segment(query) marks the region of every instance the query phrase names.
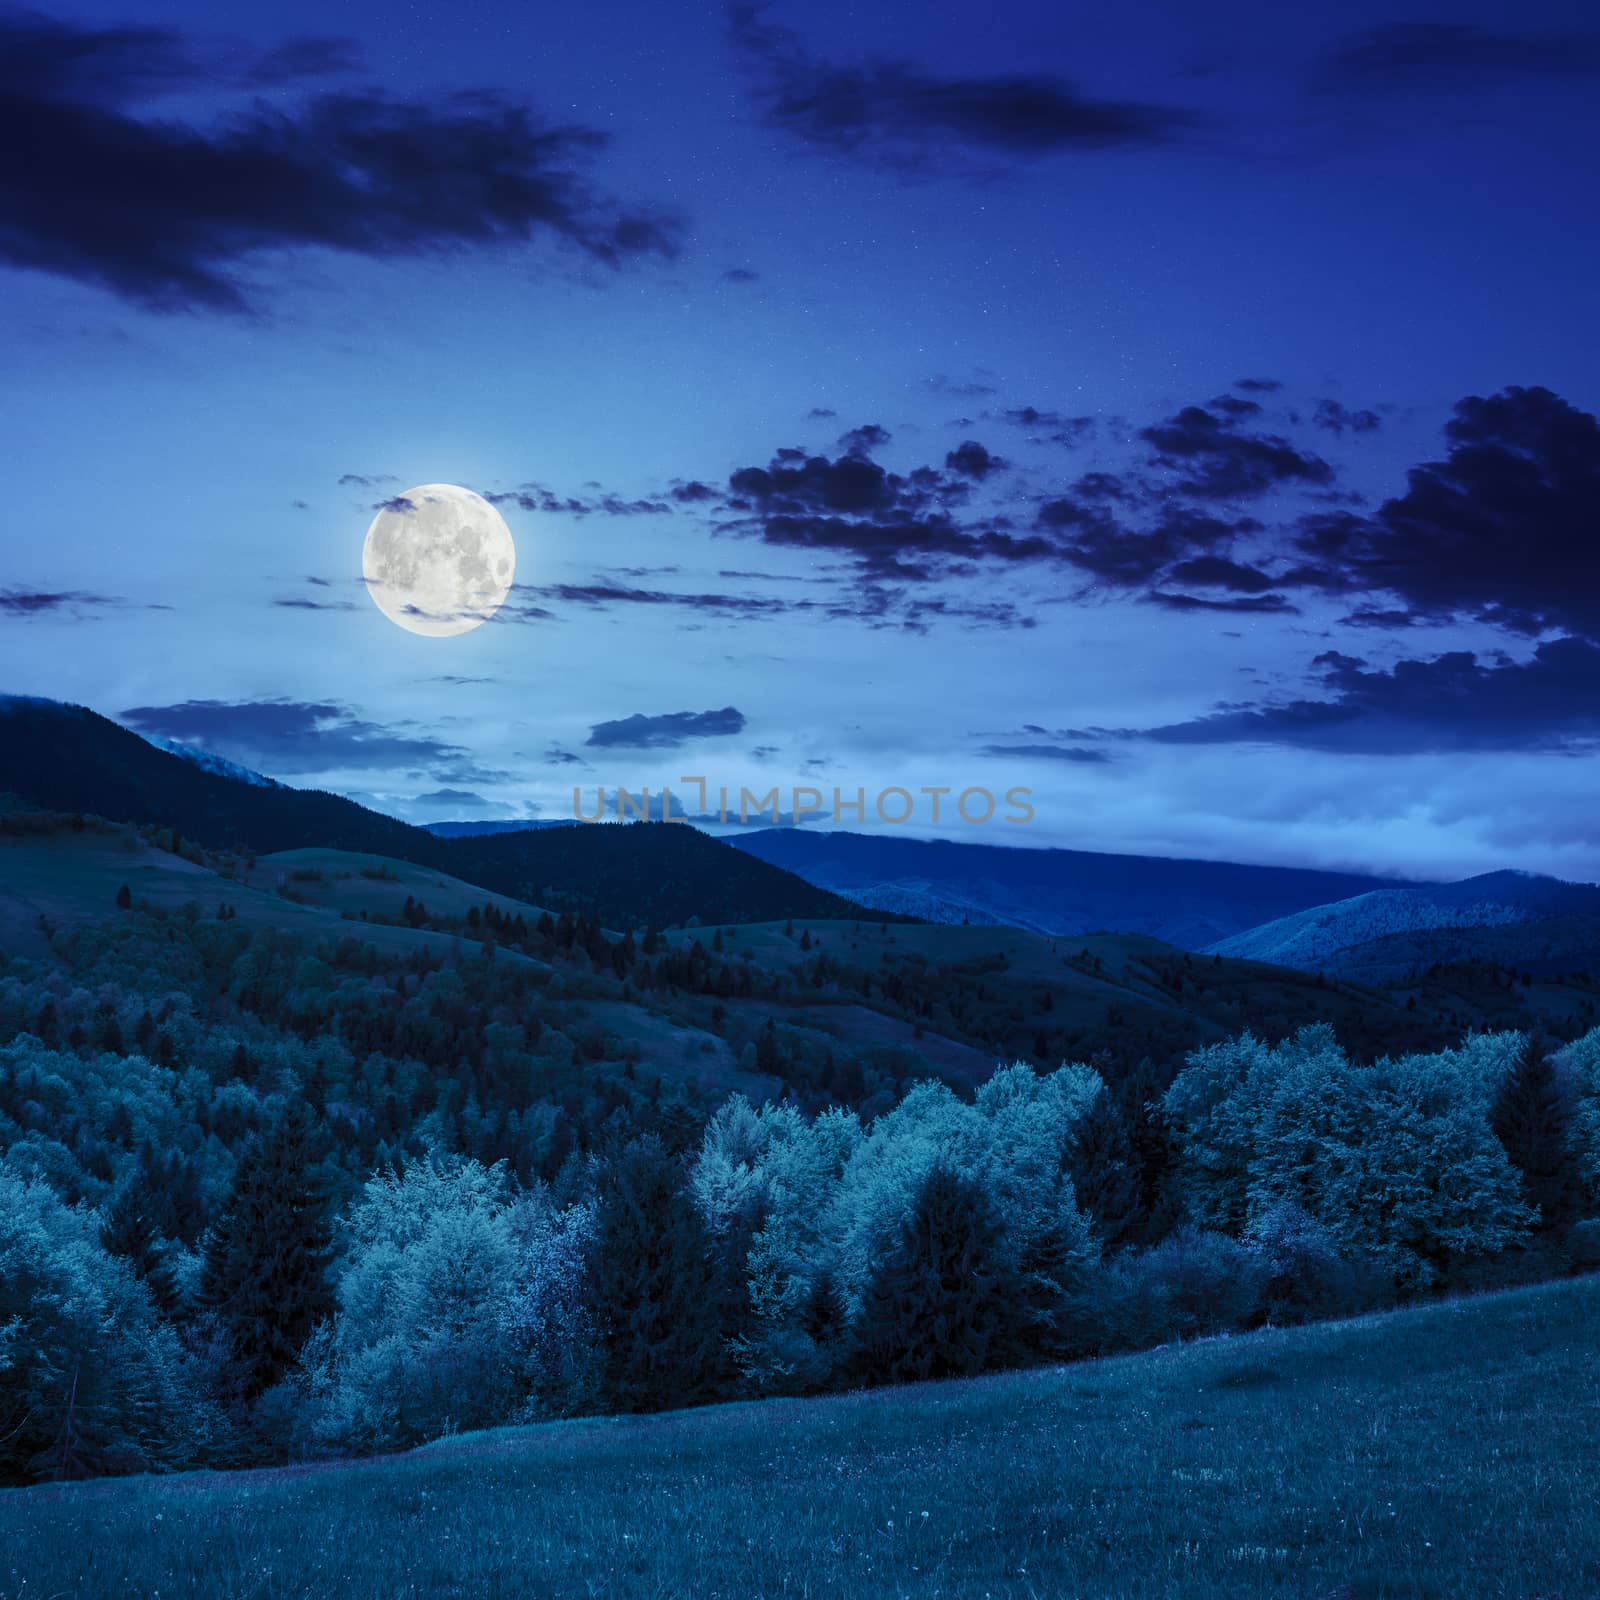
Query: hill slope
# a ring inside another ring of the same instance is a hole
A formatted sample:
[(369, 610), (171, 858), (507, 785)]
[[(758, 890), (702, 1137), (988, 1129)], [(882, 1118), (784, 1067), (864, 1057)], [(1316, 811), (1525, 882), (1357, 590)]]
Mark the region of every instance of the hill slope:
[(212, 847), (246, 844), (259, 852), (320, 848), (382, 855), (441, 870), (483, 888), (554, 909), (592, 908), (608, 926), (676, 925), (695, 917), (730, 923), (802, 917), (878, 916), (684, 825), (570, 827), (447, 840), (332, 794), (264, 784), (221, 763), (212, 767), (161, 749), (88, 709), (24, 697), (0, 697), (0, 790), (49, 811), (90, 813), (123, 822), (163, 824)]
[(730, 839), (737, 848), (860, 903), (941, 923), (1003, 923), (1057, 936), (1102, 931), (1145, 934), (1193, 951), (1259, 924), (1308, 908), (1393, 885), (1386, 880), (1362, 875), (1217, 862), (878, 837), (847, 832), (771, 829)]
[(1391, 982), (1438, 962), (1476, 959), (1545, 975), (1600, 967), (1600, 887), (1504, 870), (1452, 884), (1383, 889), (1298, 913), (1216, 942), (1209, 950), (1227, 958), (1255, 960), (1311, 971), (1324, 971), (1362, 982)]
[(1261, 1333), (1030, 1373), (847, 1395), (470, 1434), (396, 1458), (282, 1470), (135, 1479), (0, 1493), (0, 1541), (10, 1593), (92, 1597), (162, 1592), (373, 1600), (399, 1594), (740, 1597), (785, 1594), (825, 1597), (1090, 1595), (1128, 1600), (1247, 1600), (1259, 1596), (1542, 1596), (1594, 1594), (1600, 1538), (1591, 1429), (1575, 1421), (1600, 1407), (1600, 1280), (1588, 1279), (1319, 1327)]

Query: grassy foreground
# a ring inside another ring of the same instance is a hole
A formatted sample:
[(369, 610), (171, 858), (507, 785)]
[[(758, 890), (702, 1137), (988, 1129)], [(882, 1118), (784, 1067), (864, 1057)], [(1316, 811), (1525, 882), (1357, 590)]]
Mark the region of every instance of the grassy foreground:
[(281, 1470), (112, 1481), (0, 1493), (0, 1593), (11, 1600), (84, 1595), (250, 1597), (550, 1596), (749, 1597), (1248, 1597), (1517, 1597), (1574, 1600), (1600, 1591), (1600, 1280), (1589, 1279), (1302, 1330), (1274, 1331), (1035, 1373), (812, 1400), (737, 1405), (642, 1419), (583, 1421), (465, 1436), (397, 1458)]

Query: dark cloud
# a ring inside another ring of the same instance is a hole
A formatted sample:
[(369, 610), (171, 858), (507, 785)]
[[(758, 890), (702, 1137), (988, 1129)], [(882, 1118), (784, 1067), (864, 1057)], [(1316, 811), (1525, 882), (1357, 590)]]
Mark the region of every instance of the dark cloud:
[(444, 787), (433, 791), (415, 796), (413, 803), (418, 805), (455, 807), (462, 805), (470, 805), (487, 808), (493, 804), (480, 794), (470, 790), (448, 787)]
[(1007, 464), (1003, 459), (990, 453), (984, 445), (974, 440), (966, 440), (945, 456), (946, 468), (981, 482), (991, 473), (1004, 468)]
[(374, 504), (371, 509), (375, 512), (388, 512), (396, 514), (408, 515), (416, 510), (416, 504), (404, 495), (397, 495)]
[[(672, 506), (662, 499), (643, 498), (631, 499), (605, 490), (587, 499), (560, 495), (540, 483), (525, 483), (512, 491), (483, 491), (483, 498), (496, 506), (512, 504), (525, 511), (549, 514), (565, 514), (580, 518), (598, 515), (617, 517), (671, 514)], [(673, 491), (673, 499), (686, 500), (697, 498), (693, 493), (683, 494)]]
[(1043, 409), (1029, 405), (1005, 410), (999, 413), (1000, 419), (1018, 427), (1043, 430), (1050, 441), (1065, 444), (1077, 444), (1091, 434), (1097, 426), (1097, 418), (1090, 416), (1067, 416), (1057, 411)]
[(352, 473), (346, 473), (337, 480), (339, 486), (367, 489), (377, 488), (383, 484), (398, 481), (392, 474), (382, 474), (368, 475)]
[(1446, 428), (1446, 458), (1411, 469), (1406, 494), (1385, 502), (1373, 518), (1339, 515), (1316, 519), (1302, 531), (1301, 546), (1343, 566), (1370, 590), (1390, 592), (1414, 610), (1436, 617), (1468, 616), (1526, 633), (1560, 629), (1600, 639), (1600, 423), (1545, 388), (1511, 388), (1489, 398), (1464, 398)]
[(1195, 128), (1191, 113), (1154, 104), (1093, 98), (1060, 79), (1041, 75), (978, 77), (936, 76), (904, 61), (880, 60), (853, 65), (836, 64), (810, 54), (791, 31), (770, 21), (765, 4), (738, 0), (729, 7), (733, 36), (766, 123), (808, 145), (887, 166), (903, 173), (948, 172), (954, 164), (981, 161), (987, 168), (1066, 151), (1159, 147), (1185, 140)]
[(1189, 559), (1173, 566), (1167, 575), (1170, 579), (1186, 585), (1223, 588), (1247, 594), (1260, 594), (1274, 587), (1275, 580), (1258, 568), (1238, 563), (1222, 557), (1208, 555)]
[(731, 736), (742, 732), (746, 725), (745, 716), (733, 706), (716, 710), (648, 715), (636, 713), (625, 718), (593, 725), (586, 743), (591, 747), (653, 749), (676, 749), (698, 738)]
[[(206, 128), (144, 109), (151, 97), (183, 89), (216, 90), (220, 79), (206, 52), (169, 28), (81, 26), (32, 12), (0, 14), (0, 146), (29, 155), (6, 163), (0, 181), (0, 261), (98, 285), (129, 301), (157, 310), (245, 311), (256, 297), (241, 273), (267, 253), (310, 247), (384, 259), (550, 239), (608, 266), (674, 250), (674, 224), (659, 216), (623, 210), (591, 190), (581, 172), (606, 137), (591, 129), (541, 125), (526, 108), (484, 93), (414, 103), (370, 93), (323, 93), (285, 107), (250, 101), (235, 116)], [(301, 40), (279, 48), (231, 80), (242, 90), (329, 70), (338, 63), (337, 47)]]
[(273, 773), (302, 773), (353, 767), (376, 768), (438, 769), (444, 763), (453, 771), (467, 772), (466, 751), (428, 736), (363, 720), (346, 705), (278, 700), (232, 702), (195, 699), (174, 705), (129, 707), (120, 719), (138, 732), (197, 746)]
[(672, 499), (680, 504), (691, 504), (715, 501), (722, 498), (720, 491), (697, 479), (692, 479), (673, 486), (669, 492)]
[(1338, 435), (1349, 433), (1368, 433), (1378, 430), (1381, 425), (1381, 417), (1372, 409), (1349, 409), (1337, 400), (1326, 398), (1318, 401), (1312, 419), (1314, 425)]
[(1274, 393), (1280, 391), (1283, 386), (1281, 380), (1246, 377), (1236, 380), (1233, 387), (1246, 393)]
[(740, 284), (747, 284), (759, 281), (761, 273), (746, 267), (733, 267), (726, 270), (721, 274), (723, 281)]
[(1019, 743), (1015, 744), (990, 744), (983, 747), (980, 753), (993, 757), (1046, 760), (1073, 764), (1096, 765), (1109, 763), (1112, 757), (1104, 751), (1078, 746), (1061, 746), (1038, 743)]
[(828, 420), (835, 419), (838, 414), (836, 410), (825, 407), (812, 407), (806, 414), (806, 420)]
[(541, 759), (548, 765), (565, 766), (574, 765), (586, 767), (590, 764), (580, 756), (552, 743), (545, 751)]
[[(521, 593), (532, 594), (542, 600), (592, 609), (641, 606), (673, 608), (738, 618), (771, 617), (796, 608), (806, 608), (807, 602), (792, 602), (773, 597), (708, 592), (700, 593), (658, 590), (613, 583), (565, 584), (531, 587), (516, 586)], [(549, 618), (550, 611), (537, 611), (538, 618)], [(514, 604), (513, 615), (525, 614)]]
[(1485, 659), (1470, 651), (1451, 652), (1430, 660), (1402, 660), (1389, 669), (1375, 669), (1359, 658), (1332, 651), (1315, 658), (1328, 698), (1246, 708), (1229, 708), (1192, 721), (1149, 730), (1143, 737), (1170, 744), (1262, 743), (1371, 754), (1460, 751), (1593, 749), (1600, 740), (1600, 647), (1583, 639), (1567, 638), (1541, 643), (1529, 660)]
[(963, 381), (955, 380), (944, 374), (936, 374), (923, 381), (922, 386), (929, 391), (949, 397), (961, 399), (975, 399), (991, 397), (999, 392), (997, 387), (987, 380), (987, 376)]
[(1499, 84), (1533, 81), (1585, 80), (1600, 77), (1600, 31), (1498, 31), (1462, 22), (1432, 21), (1389, 24), (1372, 28), (1342, 41), (1327, 58), (1323, 82), (1335, 89), (1407, 93), (1422, 89), (1486, 88)]
[(347, 612), (364, 609), (355, 602), (348, 600), (321, 600), (304, 596), (276, 598), (270, 603), (277, 608), (299, 610), (314, 612)]
[(1215, 612), (1272, 615), (1298, 615), (1300, 610), (1287, 596), (1276, 593), (1218, 598), (1162, 591), (1153, 591), (1144, 597), (1148, 602), (1164, 609), (1179, 612)]
[(889, 430), (875, 423), (858, 426), (841, 435), (837, 445), (849, 455), (868, 455), (891, 442), (892, 436)]
[(0, 590), (0, 617), (29, 618), (45, 615), (67, 614), (80, 616), (87, 611), (121, 608), (128, 604), (122, 599), (86, 591), (45, 591), (8, 588)]
[(1281, 436), (1250, 431), (1240, 426), (1241, 417), (1200, 406), (1188, 406), (1162, 423), (1139, 430), (1139, 437), (1151, 446), (1159, 463), (1179, 475), (1175, 492), (1197, 498), (1227, 501), (1254, 497), (1287, 484), (1325, 485), (1333, 482), (1334, 472), (1328, 461), (1298, 449)]
[(757, 536), (770, 545), (837, 554), (853, 561), (872, 581), (930, 582), (959, 562), (1017, 563), (1049, 559), (1059, 554), (1053, 541), (1038, 534), (1018, 535), (1005, 531), (998, 518), (988, 525), (958, 522), (950, 508), (971, 492), (968, 478), (925, 466), (905, 475), (893, 473), (860, 452), (831, 459), (783, 449), (764, 467), (739, 468), (730, 476), (731, 504), (753, 513), (742, 521), (724, 524), (722, 530), (740, 536)]

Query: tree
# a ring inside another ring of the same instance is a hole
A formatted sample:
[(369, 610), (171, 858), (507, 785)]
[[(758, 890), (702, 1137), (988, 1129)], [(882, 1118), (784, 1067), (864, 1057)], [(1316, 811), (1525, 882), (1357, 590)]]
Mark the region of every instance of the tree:
[(123, 1257), (146, 1286), (156, 1307), (167, 1317), (172, 1317), (181, 1301), (176, 1279), (166, 1255), (165, 1243), (151, 1218), (141, 1183), (137, 1179), (123, 1189), (101, 1225), (99, 1236), (102, 1247), (113, 1255)]
[(1069, 1170), (1078, 1206), (1088, 1216), (1104, 1248), (1109, 1251), (1122, 1242), (1138, 1220), (1141, 1201), (1141, 1175), (1123, 1117), (1109, 1089), (1102, 1087), (1077, 1126), (1069, 1158)]
[(977, 1374), (1001, 1354), (1017, 1284), (998, 1217), (979, 1185), (941, 1160), (931, 1167), (889, 1249), (867, 1283), (857, 1330), (856, 1365), (862, 1377), (899, 1382)]
[(251, 1399), (288, 1371), (315, 1325), (332, 1307), (325, 1274), (330, 1250), (325, 1198), (312, 1170), (316, 1157), (313, 1114), (303, 1100), (295, 1100), (286, 1108), (266, 1135), (252, 1144), (241, 1159), (222, 1217), (206, 1244), (201, 1285), (201, 1302), (213, 1315), (238, 1366), (241, 1393)]
[(132, 908), (132, 898), (130, 886), (125, 883), (119, 887), (116, 893), (115, 902), (116, 908), (120, 910), (127, 910)]
[(1521, 1177), (1523, 1198), (1538, 1211), (1540, 1232), (1559, 1232), (1575, 1220), (1581, 1205), (1582, 1191), (1572, 1100), (1539, 1036), (1531, 1035), (1503, 1082), (1493, 1104), (1490, 1125)]
[(723, 1299), (704, 1222), (681, 1185), (678, 1167), (657, 1137), (648, 1134), (631, 1141), (610, 1159), (602, 1171), (591, 1260), (591, 1303), (604, 1353), (603, 1388), (610, 1407), (623, 1411), (646, 1411), (693, 1404), (715, 1392), (723, 1371), (722, 1333), (717, 1312)]

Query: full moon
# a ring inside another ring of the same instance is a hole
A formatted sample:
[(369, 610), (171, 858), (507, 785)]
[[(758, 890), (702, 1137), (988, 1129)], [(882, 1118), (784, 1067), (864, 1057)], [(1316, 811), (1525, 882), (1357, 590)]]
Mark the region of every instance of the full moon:
[(476, 493), (450, 484), (429, 484), (410, 489), (383, 505), (368, 529), (363, 548), (363, 576), (376, 605), (392, 621), (416, 634), (446, 638), (469, 631), (487, 621), (504, 602), (514, 576), (516, 551), (509, 528), (496, 508)]

